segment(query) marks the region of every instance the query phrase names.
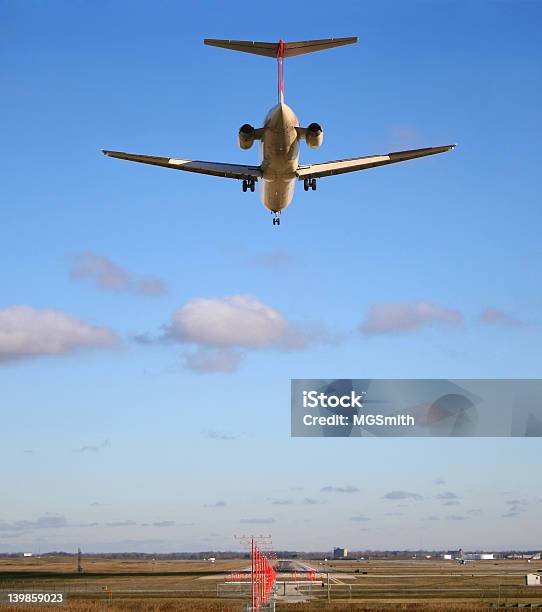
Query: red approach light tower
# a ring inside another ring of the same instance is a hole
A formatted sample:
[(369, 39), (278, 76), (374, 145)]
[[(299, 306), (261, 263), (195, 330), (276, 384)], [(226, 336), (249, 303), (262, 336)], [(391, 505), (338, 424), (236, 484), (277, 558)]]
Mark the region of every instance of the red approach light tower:
[(251, 598), (250, 603), (246, 603), (245, 612), (261, 612), (274, 610), (274, 601), (270, 600), (276, 578), (276, 573), (274, 567), (269, 558), (260, 548), (257, 541), (270, 543), (271, 537), (260, 536), (258, 539), (253, 536), (242, 536), (238, 539), (244, 540), (245, 543), (250, 543), (251, 553), (251, 570), (250, 574), (251, 582)]
[(262, 607), (268, 604), (276, 577), (276, 573), (273, 566), (265, 554), (258, 547), (253, 538), (251, 538), (251, 594), (252, 598), (251, 607), (251, 611), (258, 612)]

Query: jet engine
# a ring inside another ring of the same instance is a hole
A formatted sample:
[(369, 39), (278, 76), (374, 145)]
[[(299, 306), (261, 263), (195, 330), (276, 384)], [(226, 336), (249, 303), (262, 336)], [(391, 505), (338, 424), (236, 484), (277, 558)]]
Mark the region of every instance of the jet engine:
[(255, 139), (255, 128), (249, 124), (243, 124), (239, 130), (238, 138), (239, 142), (240, 149), (250, 149)]
[(306, 128), (305, 137), (307, 145), (311, 148), (317, 148), (321, 146), (323, 139), (323, 130), (321, 126), (317, 123), (313, 122)]

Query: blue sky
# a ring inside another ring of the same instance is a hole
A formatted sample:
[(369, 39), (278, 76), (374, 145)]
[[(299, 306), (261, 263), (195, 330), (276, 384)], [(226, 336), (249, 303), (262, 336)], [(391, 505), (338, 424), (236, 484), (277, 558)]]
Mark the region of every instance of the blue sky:
[[(235, 548), (234, 533), (270, 531), (278, 548), (328, 549), (335, 545), (362, 548), (540, 546), (540, 476), (525, 469), (540, 457), (537, 439), (435, 440), (290, 439), (289, 378), (454, 377), (541, 377), (540, 211), (538, 177), (541, 78), (540, 5), (534, 2), (465, 2), (341, 3), (333, 12), (328, 2), (313, 2), (310, 13), (280, 2), (259, 9), (254, 3), (0, 2), (2, 214), (0, 252), (0, 379), (3, 411), (0, 456), (5, 469), (0, 522), (0, 549), (187, 550)], [(286, 61), (284, 93), (303, 125), (316, 121), (324, 126), (324, 145), (315, 152), (302, 147), (302, 162), (322, 161), (458, 142), (459, 148), (445, 155), (322, 180), (316, 193), (298, 190), (278, 229), (256, 194), (243, 194), (238, 182), (131, 164), (102, 157), (100, 148), (236, 163), (257, 163), (257, 151), (237, 148), (237, 129), (246, 121), (258, 127), (277, 95), (274, 61), (203, 46), (204, 37), (261, 40), (292, 40), (357, 35), (360, 44)], [(209, 317), (229, 304), (227, 296), (250, 296), (265, 337), (260, 343), (232, 338), (216, 348), (191, 327), (191, 314), (204, 304)], [(362, 333), (383, 303), (396, 309), (386, 333)], [(407, 330), (397, 321), (419, 316), (419, 303), (431, 304), (433, 314)], [(301, 338), (299, 350), (284, 350), (289, 337)], [(148, 278), (158, 283), (159, 291), (141, 289)], [(415, 494), (398, 500), (385, 496), (395, 491)], [(357, 491), (322, 491), (327, 486)]]

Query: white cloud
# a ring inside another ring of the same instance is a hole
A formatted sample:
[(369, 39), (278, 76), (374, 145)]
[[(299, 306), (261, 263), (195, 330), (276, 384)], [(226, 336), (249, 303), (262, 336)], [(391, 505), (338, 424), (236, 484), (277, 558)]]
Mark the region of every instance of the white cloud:
[(14, 361), (19, 359), (42, 356), (56, 356), (69, 354), (82, 349), (93, 348), (110, 348), (118, 344), (118, 337), (109, 329), (88, 324), (78, 320), (61, 311), (51, 310), (39, 310), (29, 306), (19, 305), (0, 310), (0, 362)]
[(184, 366), (188, 369), (204, 373), (230, 373), (236, 370), (245, 356), (244, 352), (251, 350), (267, 350), (296, 351), (305, 350), (315, 343), (335, 343), (339, 338), (332, 338), (322, 326), (300, 326), (290, 323), (279, 310), (265, 303), (255, 296), (242, 294), (216, 298), (195, 298), (188, 301), (172, 313), (170, 325), (163, 326), (161, 334), (140, 333), (133, 337), (136, 342), (143, 345), (173, 342), (193, 345), (195, 350), (184, 354)]
[(436, 325), (459, 326), (463, 324), (463, 317), (459, 311), (451, 309), (428, 302), (418, 302), (413, 304), (403, 303), (391, 303), (375, 304), (370, 307), (366, 320), (361, 327), (361, 331), (366, 334), (376, 334), (413, 331), (429, 325)]
[(265, 304), (255, 297), (247, 295), (235, 295), (216, 299), (195, 298), (189, 301), (173, 313), (170, 331), (173, 337), (181, 341), (217, 347), (235, 347), (258, 348), (277, 344), (282, 340), (289, 325), (279, 311)]
[(523, 327), (527, 325), (524, 322), (516, 319), (506, 313), (503, 312), (492, 307), (488, 307), (480, 314), (480, 321), (485, 324), (509, 327)]
[(383, 497), (390, 500), (415, 499), (413, 500), (419, 501), (423, 500), (423, 496), (412, 492), (398, 490), (394, 490), (385, 494)]
[(134, 292), (142, 295), (153, 296), (158, 296), (167, 294), (168, 290), (165, 284), (161, 279), (153, 277), (145, 278), (136, 279), (133, 289)]
[(210, 439), (216, 440), (231, 441), (239, 439), (240, 434), (236, 434), (213, 430), (209, 430), (203, 435)]
[(416, 128), (409, 126), (395, 126), (390, 129), (391, 140), (389, 145), (392, 150), (410, 149), (414, 148), (420, 137)]
[(98, 445), (85, 445), (79, 448), (76, 452), (85, 453), (96, 453), (103, 449), (109, 448), (110, 444), (109, 439), (106, 439)]
[(359, 489), (357, 487), (349, 485), (343, 486), (333, 486), (329, 485), (325, 486), (321, 489), (321, 492), (332, 493), (352, 493), (359, 492)]
[(287, 250), (279, 248), (262, 252), (256, 255), (253, 260), (256, 265), (268, 268), (285, 268), (292, 264), (292, 258)]
[(195, 352), (184, 354), (184, 363), (186, 368), (199, 372), (206, 373), (230, 373), (238, 369), (243, 356), (240, 352), (225, 348), (217, 349), (203, 348), (199, 347)]
[(441, 493), (440, 493), (436, 495), (436, 499), (445, 500), (455, 500), (459, 499), (459, 497), (456, 493), (449, 491)]
[(167, 294), (166, 284), (161, 280), (154, 277), (140, 277), (131, 273), (114, 262), (110, 258), (96, 254), (91, 251), (85, 251), (75, 257), (70, 273), (70, 277), (75, 280), (88, 280), (92, 282), (100, 289), (133, 293), (141, 295), (155, 296)]
[(0, 532), (3, 538), (6, 533), (19, 533), (43, 529), (62, 529), (72, 527), (96, 527), (98, 523), (76, 523), (68, 522), (64, 515), (56, 514), (47, 514), (37, 518), (36, 520), (20, 520), (12, 522), (0, 521)]
[(371, 520), (370, 518), (364, 515), (357, 515), (350, 517), (350, 521), (359, 522), (366, 522)]
[[(287, 351), (306, 349), (311, 343), (329, 341), (326, 332), (320, 328), (303, 328), (290, 324), (280, 311), (266, 304), (256, 297), (249, 295), (235, 295), (219, 298), (196, 298), (189, 301), (172, 313), (172, 323), (167, 327), (166, 339), (195, 344), (205, 348), (222, 349), (259, 349), (268, 348)], [(238, 353), (205, 353), (189, 355), (187, 359), (187, 366), (193, 369), (223, 371), (232, 371), (238, 364), (241, 357)]]

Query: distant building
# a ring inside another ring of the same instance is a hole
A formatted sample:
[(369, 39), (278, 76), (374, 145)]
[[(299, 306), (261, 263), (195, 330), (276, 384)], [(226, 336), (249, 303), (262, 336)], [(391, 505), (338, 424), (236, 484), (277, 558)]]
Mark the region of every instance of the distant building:
[(333, 559), (344, 559), (348, 557), (348, 550), (345, 548), (340, 548), (338, 547), (333, 549)]
[(451, 560), (460, 558), (463, 556), (463, 552), (461, 548), (457, 550), (450, 550), (443, 554), (443, 559), (447, 560)]
[(33, 553), (31, 552), (25, 552), (24, 554), (23, 552), (23, 557), (32, 557), (33, 555)]
[(542, 553), (538, 552), (539, 553), (511, 553), (507, 555), (506, 556), (507, 559), (526, 559), (530, 561), (531, 560), (541, 560)]
[(541, 582), (542, 575), (538, 574), (531, 573), (526, 575), (526, 585), (529, 586), (542, 586), (542, 580)]
[(494, 560), (495, 558), (495, 554), (493, 553), (466, 553), (463, 555), (463, 559), (467, 561), (482, 560)]

